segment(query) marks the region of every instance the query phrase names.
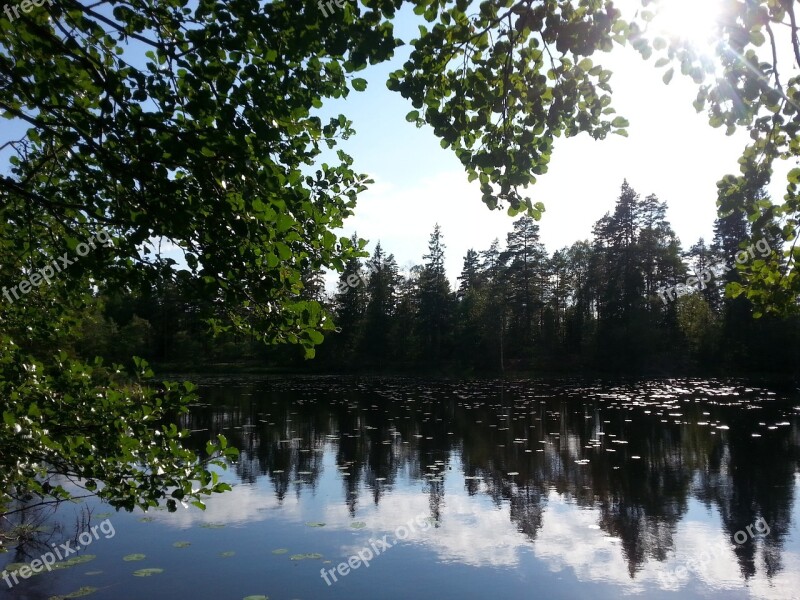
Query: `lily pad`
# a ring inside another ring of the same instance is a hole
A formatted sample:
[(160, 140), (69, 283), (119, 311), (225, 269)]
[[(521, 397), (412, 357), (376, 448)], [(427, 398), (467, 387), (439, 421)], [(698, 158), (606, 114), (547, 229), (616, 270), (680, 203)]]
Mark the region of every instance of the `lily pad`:
[(145, 522), (145, 523), (154, 521), (155, 520), (154, 517), (152, 517), (146, 516), (148, 517), (143, 517), (138, 520), (141, 522)]
[(309, 527), (324, 527), (326, 524), (323, 522), (306, 522), (305, 525)]
[(269, 600), (269, 597), (264, 595), (251, 595), (246, 597), (242, 600)]
[(362, 529), (364, 528), (368, 525), (364, 522), (357, 521), (350, 524), (350, 527), (356, 529)]
[(146, 569), (141, 569), (134, 572), (133, 575), (139, 577), (147, 577), (151, 576), (155, 574), (159, 574), (164, 572), (164, 569), (158, 568), (144, 568)]
[(220, 553), (220, 556), (223, 557), (227, 558), (230, 557), (235, 556), (235, 551), (227, 551)]
[(273, 554), (281, 555), (282, 554), (286, 554), (288, 551), (288, 549), (284, 548), (280, 548), (272, 551)]
[(323, 555), (318, 553), (307, 553), (303, 554), (296, 554), (291, 556), (289, 559), (295, 561), (309, 559), (319, 559), (323, 558)]
[(190, 546), (192, 542), (184, 541), (178, 541), (174, 543), (173, 542), (173, 547), (178, 548), (185, 548)]
[(91, 586), (84, 586), (79, 589), (75, 591), (65, 595), (61, 595), (51, 596), (48, 600), (64, 600), (78, 598), (90, 595), (99, 589)]
[(70, 568), (77, 565), (83, 564), (95, 559), (97, 555), (86, 554), (88, 555), (84, 555), (70, 558), (64, 561), (56, 563), (52, 568), (52, 570), (58, 570), (63, 569)]
[(145, 554), (137, 553), (133, 553), (135, 554), (130, 554), (123, 557), (123, 561), (131, 562), (144, 560), (147, 556)]

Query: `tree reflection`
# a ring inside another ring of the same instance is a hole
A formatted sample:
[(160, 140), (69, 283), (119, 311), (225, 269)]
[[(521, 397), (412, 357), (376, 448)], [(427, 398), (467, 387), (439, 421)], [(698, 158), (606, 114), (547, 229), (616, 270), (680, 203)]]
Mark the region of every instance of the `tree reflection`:
[(582, 385), (522, 381), (434, 382), (411, 379), (346, 379), (334, 377), (279, 379), (238, 387), (206, 386), (204, 400), (183, 422), (199, 450), (211, 435), (223, 433), (243, 452), (234, 469), (242, 482), (250, 483), (267, 476), (280, 503), (292, 489), (297, 496), (316, 489), (326, 451), (333, 454), (351, 515), (355, 515), (366, 489), (376, 506), (402, 476), (418, 481), (429, 498), (431, 517), (440, 523), (446, 483), (455, 462), (460, 465), (467, 495), (485, 494), (498, 505), (507, 501), (515, 527), (533, 541), (544, 525), (548, 496), (553, 491), (579, 506), (599, 510), (599, 528), (620, 541), (631, 579), (648, 560), (663, 561), (676, 549), (674, 538), (691, 498), (720, 513), (727, 540), (762, 517), (771, 529), (761, 544), (736, 544), (735, 552), (743, 578), (753, 577), (759, 547), (769, 578), (781, 571), (781, 551), (789, 530), (800, 440), (791, 398), (758, 389), (706, 380), (679, 380)]

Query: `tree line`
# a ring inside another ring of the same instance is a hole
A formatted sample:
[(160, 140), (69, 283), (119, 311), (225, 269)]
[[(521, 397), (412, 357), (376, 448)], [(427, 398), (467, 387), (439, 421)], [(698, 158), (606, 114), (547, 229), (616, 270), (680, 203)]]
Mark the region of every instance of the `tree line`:
[[(170, 284), (132, 294), (101, 296), (84, 326), (83, 350), (123, 361), (131, 352), (166, 365), (187, 368), (218, 363), (219, 368), (249, 364), (337, 371), (464, 371), (497, 373), (509, 371), (641, 373), (664, 374), (693, 371), (739, 373), (792, 372), (800, 357), (793, 342), (800, 331), (797, 318), (759, 314), (745, 296), (731, 297), (741, 283), (741, 267), (751, 269), (757, 261), (782, 260), (781, 240), (762, 238), (754, 245), (754, 233), (744, 214), (737, 211), (716, 219), (713, 241), (701, 240), (684, 250), (666, 217), (666, 204), (653, 195), (642, 197), (625, 181), (613, 209), (594, 224), (591, 240), (582, 240), (549, 254), (541, 242), (537, 222), (526, 215), (516, 220), (503, 243), (496, 239), (487, 250), (468, 249), (454, 289), (445, 270), (445, 231), (435, 225), (422, 263), (401, 274), (395, 257), (378, 242), (371, 255), (346, 260), (335, 291), (327, 293), (322, 272), (305, 269), (300, 299), (320, 301), (332, 317), (337, 330), (327, 334), (313, 362), (287, 347), (265, 347), (257, 340), (222, 331), (214, 340), (204, 318), (214, 309), (213, 302), (198, 304), (189, 292), (190, 280), (180, 275)], [(352, 246), (361, 244), (354, 234)]]

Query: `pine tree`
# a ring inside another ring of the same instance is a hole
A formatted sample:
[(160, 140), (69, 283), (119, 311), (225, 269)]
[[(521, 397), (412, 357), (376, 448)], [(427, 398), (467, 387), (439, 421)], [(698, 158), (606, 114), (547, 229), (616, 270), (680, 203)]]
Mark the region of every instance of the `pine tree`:
[(422, 270), (419, 283), (419, 319), (418, 324), (420, 336), (423, 343), (422, 354), (424, 358), (436, 362), (441, 360), (448, 341), (450, 318), (452, 314), (452, 301), (449, 281), (446, 276), (444, 264), (444, 252), (445, 248), (440, 226), (436, 224), (430, 238), (428, 246), (428, 253), (423, 257), (426, 261)]
[(365, 316), (363, 348), (365, 358), (370, 361), (377, 361), (379, 368), (390, 356), (391, 327), (397, 301), (397, 292), (398, 276), (396, 262), (393, 255), (385, 256), (379, 241), (371, 258), (367, 263), (367, 269), (370, 273), (367, 285), (368, 302), (366, 307)]
[(549, 281), (547, 253), (539, 238), (539, 227), (531, 217), (523, 217), (514, 222), (513, 229), (507, 236), (507, 248), (502, 254), (503, 262), (507, 264), (505, 276), (508, 283), (510, 324), (510, 341), (509, 349), (514, 358), (530, 358), (534, 337), (540, 335)]
[(458, 291), (458, 298), (464, 298), (470, 291), (475, 290), (480, 286), (479, 273), (480, 275), (480, 263), (478, 253), (473, 249), (469, 249), (465, 256), (461, 275), (457, 278), (461, 282)]
[(482, 341), (481, 348), (481, 356), (492, 357), (491, 361), (486, 361), (484, 366), (494, 368), (498, 365), (502, 372), (505, 368), (505, 343), (507, 323), (508, 301), (508, 283), (506, 277), (506, 256), (501, 252), (499, 240), (495, 239), (488, 250), (480, 252), (481, 260), (482, 279), (486, 282), (485, 289), (485, 300), (481, 306), (480, 328)]
[[(364, 274), (361, 259), (353, 257), (349, 259), (344, 266), (334, 298), (335, 319), (338, 330), (334, 343), (341, 358), (347, 361), (352, 360), (360, 339), (367, 298)], [(354, 234), (351, 239), (355, 247), (359, 246), (358, 234)]]
[[(679, 243), (665, 217), (666, 207), (652, 195), (643, 200), (625, 180), (613, 214), (607, 214), (595, 224), (591, 276), (592, 284), (595, 288), (598, 319), (597, 348), (599, 358), (627, 366), (643, 365), (648, 355), (654, 355), (670, 341), (660, 330), (668, 326), (672, 316), (664, 317), (664, 301), (660, 304), (655, 295), (659, 286), (672, 275), (684, 272), (679, 254)], [(674, 307), (668, 307), (668, 315), (674, 315)]]

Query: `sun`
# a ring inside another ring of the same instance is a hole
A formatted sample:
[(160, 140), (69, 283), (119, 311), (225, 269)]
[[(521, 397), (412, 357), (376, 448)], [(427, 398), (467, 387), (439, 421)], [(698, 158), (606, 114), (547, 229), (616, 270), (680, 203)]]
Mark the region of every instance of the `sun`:
[(662, 0), (655, 5), (653, 21), (651, 25), (656, 35), (679, 40), (691, 46), (695, 51), (710, 56), (714, 54), (714, 50), (719, 42), (719, 31), (720, 21), (723, 15), (722, 0)]

